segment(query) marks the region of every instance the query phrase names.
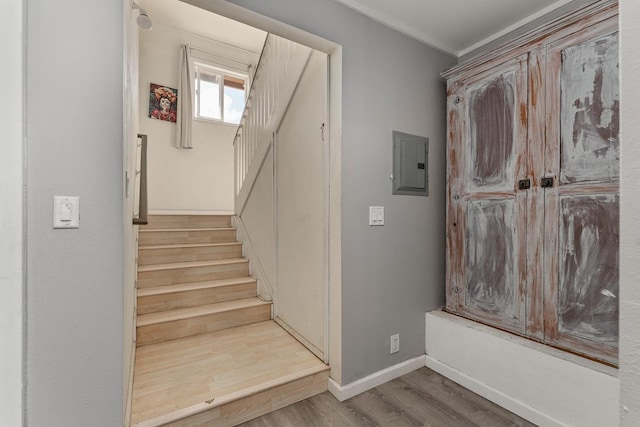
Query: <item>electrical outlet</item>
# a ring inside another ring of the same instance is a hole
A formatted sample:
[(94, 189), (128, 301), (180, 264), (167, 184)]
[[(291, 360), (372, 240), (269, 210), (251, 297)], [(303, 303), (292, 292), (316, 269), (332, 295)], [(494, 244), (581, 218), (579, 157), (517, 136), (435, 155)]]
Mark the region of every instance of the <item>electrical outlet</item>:
[(390, 352), (391, 354), (399, 352), (399, 334), (395, 334), (390, 337)]

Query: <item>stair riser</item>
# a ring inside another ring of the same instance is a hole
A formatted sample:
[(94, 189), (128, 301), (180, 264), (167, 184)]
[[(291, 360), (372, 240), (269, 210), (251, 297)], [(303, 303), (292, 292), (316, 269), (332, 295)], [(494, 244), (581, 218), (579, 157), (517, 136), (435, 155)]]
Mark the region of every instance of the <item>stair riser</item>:
[(240, 244), (231, 245), (208, 247), (178, 248), (154, 249), (148, 249), (140, 248), (139, 255), (138, 265), (148, 265), (181, 262), (211, 260), (233, 258), (242, 257), (242, 248)]
[(157, 343), (206, 333), (262, 321), (269, 320), (271, 316), (271, 306), (267, 304), (224, 312), (205, 315), (182, 320), (172, 321), (137, 328), (136, 342), (137, 346)]
[(211, 288), (197, 290), (177, 292), (168, 294), (138, 297), (137, 310), (138, 314), (144, 314), (182, 308), (193, 307), (238, 299), (254, 297), (257, 295), (255, 282)]
[(142, 272), (138, 272), (137, 288), (198, 282), (249, 276), (249, 266), (248, 262), (236, 263), (197, 267), (189, 267), (164, 270)]
[(172, 228), (224, 228), (231, 227), (231, 217), (227, 215), (216, 216), (208, 215), (149, 215), (148, 224), (140, 227), (143, 229)]
[(185, 244), (215, 243), (236, 242), (236, 234), (235, 230), (223, 230), (202, 230), (180, 231), (148, 231), (140, 230), (139, 235), (139, 246), (158, 245)]
[(321, 393), (327, 390), (329, 372), (325, 371), (278, 386), (212, 409), (188, 417), (181, 420), (162, 425), (169, 427), (203, 427), (215, 425), (217, 427), (231, 427), (269, 413)]

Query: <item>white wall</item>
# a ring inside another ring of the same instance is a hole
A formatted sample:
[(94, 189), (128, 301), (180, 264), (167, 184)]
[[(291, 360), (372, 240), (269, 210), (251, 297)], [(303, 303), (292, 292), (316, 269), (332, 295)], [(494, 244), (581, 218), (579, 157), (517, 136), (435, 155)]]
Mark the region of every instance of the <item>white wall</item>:
[[(26, 309), (26, 412), (28, 426), (122, 426), (123, 336), (123, 143), (123, 6), (121, 1), (77, 0), (54, 2), (47, 0), (29, 0), (26, 12), (26, 181), (27, 197), (26, 212), (27, 244)], [(80, 196), (80, 229), (56, 229), (52, 228), (53, 195)]]
[(558, 426), (597, 427), (618, 425), (619, 382), (616, 369), (599, 364), (466, 319), (437, 311), (426, 314), (426, 340), (427, 366), (473, 391), (540, 426)]
[[(261, 267), (262, 279), (267, 281), (272, 290), (276, 283), (275, 248), (274, 213), (273, 148), (269, 148), (261, 168), (257, 176), (252, 190), (240, 215), (251, 244), (253, 250), (250, 259), (251, 263), (258, 262)], [(265, 283), (259, 283), (259, 290), (261, 290)], [(263, 290), (260, 295), (266, 296)]]
[[(176, 124), (149, 118), (148, 113), (149, 84), (154, 83), (177, 88), (179, 71), (178, 64), (179, 43), (188, 43), (193, 47), (242, 62), (256, 65), (259, 56), (188, 33), (160, 24), (154, 24), (152, 31), (140, 31), (140, 87), (139, 126), (140, 132), (149, 136), (148, 149), (148, 202), (150, 211), (189, 211), (232, 212), (234, 207), (234, 162), (233, 140), (237, 126), (193, 120), (193, 150), (175, 149)], [(246, 69), (245, 65), (195, 51), (192, 56), (219, 62), (227, 66), (233, 66)]]
[(621, 186), (620, 299), (620, 332), (621, 424), (626, 427), (640, 426), (640, 287), (637, 282), (640, 275), (640, 196), (637, 189), (637, 184), (640, 180), (640, 146), (636, 143), (640, 133), (640, 122), (637, 118), (640, 114), (640, 58), (637, 52), (637, 46), (640, 39), (640, 3), (636, 0), (622, 0), (620, 25), (621, 45), (621, 131), (622, 137), (621, 152)]
[(13, 426), (20, 426), (22, 422), (22, 380), (23, 366), (22, 362), (23, 338), (22, 322), (23, 310), (23, 187), (23, 87), (23, 0), (11, 0), (0, 3), (0, 37), (4, 46), (3, 65), (0, 69), (0, 81), (5, 82), (5, 98), (0, 105), (0, 126), (3, 130), (2, 154), (0, 160), (0, 254), (0, 343), (0, 425)]
[(325, 139), (320, 130), (323, 124), (327, 124), (327, 85), (328, 59), (325, 53), (312, 50), (286, 111), (278, 125), (275, 141), (277, 245), (277, 299), (274, 308), (274, 315), (277, 321), (294, 331), (318, 357), (328, 360), (326, 330), (328, 322), (327, 307), (328, 237), (327, 198), (328, 135)]

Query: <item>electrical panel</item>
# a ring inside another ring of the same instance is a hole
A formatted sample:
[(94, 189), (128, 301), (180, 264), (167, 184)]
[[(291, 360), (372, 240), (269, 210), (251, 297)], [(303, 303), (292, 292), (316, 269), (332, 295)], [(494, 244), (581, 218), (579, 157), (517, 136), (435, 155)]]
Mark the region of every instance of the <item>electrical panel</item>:
[(392, 174), (393, 187), (392, 194), (397, 195), (411, 195), (428, 196), (428, 138), (412, 135), (397, 131), (393, 131), (393, 176)]

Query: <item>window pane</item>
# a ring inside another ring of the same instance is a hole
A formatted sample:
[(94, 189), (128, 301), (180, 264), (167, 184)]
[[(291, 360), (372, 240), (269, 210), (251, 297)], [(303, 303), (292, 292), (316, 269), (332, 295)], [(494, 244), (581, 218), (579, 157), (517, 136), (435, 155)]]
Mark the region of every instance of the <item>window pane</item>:
[[(224, 121), (231, 123), (238, 123), (240, 122), (245, 105), (245, 101), (244, 90), (229, 86), (225, 84), (224, 91)], [(225, 83), (227, 82), (227, 78), (225, 78)]]
[(220, 96), (219, 89), (220, 91), (220, 76), (206, 73), (200, 73), (200, 87), (198, 99), (199, 104), (199, 116), (214, 119), (221, 119)]

